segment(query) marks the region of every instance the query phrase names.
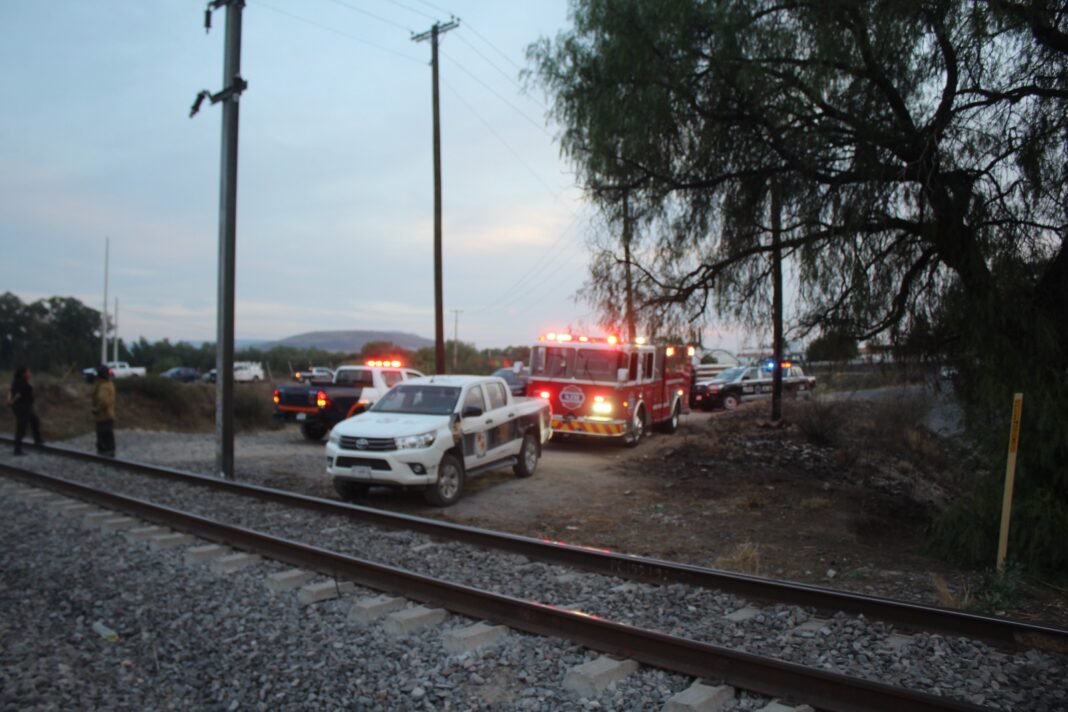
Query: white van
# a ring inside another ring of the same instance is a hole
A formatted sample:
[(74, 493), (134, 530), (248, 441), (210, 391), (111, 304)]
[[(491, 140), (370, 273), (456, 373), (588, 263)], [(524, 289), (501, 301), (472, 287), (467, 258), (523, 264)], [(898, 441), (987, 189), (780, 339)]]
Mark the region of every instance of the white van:
[(240, 362), (234, 362), (234, 382), (258, 382), (264, 379), (264, 370), (261, 362), (257, 362), (244, 361)]

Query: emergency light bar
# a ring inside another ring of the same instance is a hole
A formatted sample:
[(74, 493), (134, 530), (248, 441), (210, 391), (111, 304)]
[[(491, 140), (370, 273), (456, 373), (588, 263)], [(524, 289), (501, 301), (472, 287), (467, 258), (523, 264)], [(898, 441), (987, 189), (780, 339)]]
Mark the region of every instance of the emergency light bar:
[(403, 364), (398, 360), (367, 360), (366, 365), (370, 367), (388, 367), (399, 368)]

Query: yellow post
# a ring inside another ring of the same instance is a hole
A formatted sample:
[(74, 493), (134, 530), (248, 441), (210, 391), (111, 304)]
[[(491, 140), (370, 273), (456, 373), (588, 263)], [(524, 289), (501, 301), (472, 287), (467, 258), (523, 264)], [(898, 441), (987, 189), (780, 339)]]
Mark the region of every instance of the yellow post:
[(1003, 573), (1005, 564), (1014, 482), (1022, 409), (1023, 393), (1014, 393), (1013, 411), (1010, 434), (1001, 520), (1001, 524), (997, 558), (997, 570)]

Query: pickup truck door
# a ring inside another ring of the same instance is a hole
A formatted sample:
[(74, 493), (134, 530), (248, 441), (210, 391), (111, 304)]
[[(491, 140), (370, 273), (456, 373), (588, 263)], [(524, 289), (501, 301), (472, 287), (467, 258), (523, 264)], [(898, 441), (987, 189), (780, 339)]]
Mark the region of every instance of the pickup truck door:
[(481, 414), (462, 417), (461, 428), (463, 440), (464, 462), (465, 470), (480, 466), (491, 461), (487, 435), (487, 430), (494, 419), (491, 413), (487, 413), (487, 406), (482, 385), (477, 384), (471, 386), (464, 395), (464, 399), (461, 409), (461, 414), (471, 408), (478, 408)]
[(485, 385), (485, 394), (489, 408), (487, 412), (486, 428), (487, 445), (490, 459), (495, 460), (516, 455), (521, 445), (519, 434), (516, 408), (502, 384), (492, 382)]

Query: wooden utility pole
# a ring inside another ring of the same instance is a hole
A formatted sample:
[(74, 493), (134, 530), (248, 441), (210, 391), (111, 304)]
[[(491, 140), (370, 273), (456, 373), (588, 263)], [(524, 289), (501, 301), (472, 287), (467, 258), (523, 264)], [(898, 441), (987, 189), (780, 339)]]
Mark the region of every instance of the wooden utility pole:
[(770, 208), (771, 214), (772, 234), (773, 318), (773, 355), (775, 362), (773, 372), (772, 406), (771, 421), (776, 422), (782, 419), (782, 397), (783, 329), (783, 304), (781, 226), (781, 198), (778, 180), (773, 177), (771, 184)]
[(633, 287), (631, 265), (631, 256), (630, 249), (632, 236), (631, 229), (631, 222), (629, 208), (629, 188), (625, 188), (622, 193), (623, 223), (623, 231), (622, 240), (624, 249), (625, 283), (626, 293), (625, 297), (627, 340), (632, 343), (637, 336), (633, 302)]
[(107, 359), (108, 329), (107, 307), (108, 305), (108, 268), (109, 258), (110, 238), (106, 236), (105, 253), (104, 288), (101, 330), (101, 355), (100, 364), (106, 363)]
[(439, 78), (438, 44), (440, 35), (459, 26), (459, 19), (454, 19), (444, 24), (437, 22), (426, 32), (412, 36), (412, 40), (417, 42), (431, 39), (432, 52), (433, 155), (434, 167), (434, 268), (435, 290), (435, 370), (437, 374), (445, 374), (445, 350), (443, 310), (442, 263), (442, 201), (440, 139)]

